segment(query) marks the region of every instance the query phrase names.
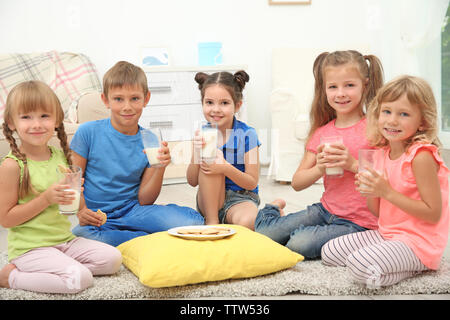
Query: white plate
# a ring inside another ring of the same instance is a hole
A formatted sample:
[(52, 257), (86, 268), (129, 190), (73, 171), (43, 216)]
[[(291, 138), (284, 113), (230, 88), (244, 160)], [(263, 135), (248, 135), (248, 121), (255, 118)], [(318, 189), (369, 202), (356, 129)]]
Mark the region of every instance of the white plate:
[[(195, 225), (193, 226), (185, 226), (172, 228), (168, 230), (169, 234), (174, 236), (179, 237), (186, 239), (201, 240), (214, 240), (223, 238), (235, 234), (236, 232), (235, 230), (228, 227), (224, 227), (213, 225)], [(228, 233), (212, 235), (190, 234), (182, 234), (178, 233), (179, 228), (180, 229), (205, 229), (212, 228), (214, 227), (231, 229)]]

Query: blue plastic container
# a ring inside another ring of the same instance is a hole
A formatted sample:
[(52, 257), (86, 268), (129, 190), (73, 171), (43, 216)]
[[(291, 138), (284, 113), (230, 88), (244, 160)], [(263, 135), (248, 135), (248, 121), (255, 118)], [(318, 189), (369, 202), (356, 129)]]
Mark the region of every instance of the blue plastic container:
[(203, 42), (198, 44), (198, 62), (200, 66), (212, 66), (219, 65), (223, 63), (222, 54), (222, 42)]

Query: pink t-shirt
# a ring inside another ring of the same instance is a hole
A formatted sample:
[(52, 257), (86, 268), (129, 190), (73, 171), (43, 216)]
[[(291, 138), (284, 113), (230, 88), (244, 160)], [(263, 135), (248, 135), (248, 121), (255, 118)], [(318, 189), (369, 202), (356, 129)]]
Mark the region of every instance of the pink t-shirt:
[(447, 243), (449, 228), (449, 194), (448, 175), (449, 171), (438, 153), (438, 149), (435, 145), (416, 143), (409, 148), (408, 152), (393, 161), (389, 157), (390, 148), (386, 148), (385, 152), (379, 154), (390, 185), (397, 191), (413, 199), (420, 200), (421, 198), (415, 180), (412, 169), (412, 162), (414, 158), (419, 150), (429, 150), (433, 155), (436, 161), (439, 165), (438, 177), (441, 189), (442, 201), (442, 212), (441, 217), (438, 223), (432, 224), (412, 216), (382, 198), (380, 199), (379, 230), (384, 239), (401, 241), (408, 245), (425, 266), (431, 269), (438, 269), (442, 255)]
[[(339, 178), (324, 176), (324, 186), (325, 190), (321, 198), (322, 205), (331, 213), (368, 229), (378, 229), (377, 218), (368, 210), (366, 199), (356, 190), (355, 183), (355, 174), (344, 169), (344, 176)], [(343, 137), (344, 144), (348, 149), (351, 155), (356, 159), (358, 158), (358, 150), (362, 148), (370, 148), (365, 134), (367, 122), (366, 118), (362, 118), (359, 122), (352, 126), (345, 128), (339, 128), (335, 127), (335, 119), (316, 130), (307, 144), (306, 150), (317, 153), (317, 148), (320, 144), (320, 138), (323, 136), (334, 136), (339, 135)]]

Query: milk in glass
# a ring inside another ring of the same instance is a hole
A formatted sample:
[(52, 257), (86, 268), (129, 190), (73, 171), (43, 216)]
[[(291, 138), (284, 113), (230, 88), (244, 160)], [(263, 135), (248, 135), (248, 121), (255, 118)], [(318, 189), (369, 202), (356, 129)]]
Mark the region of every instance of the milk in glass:
[[(332, 145), (341, 144), (343, 144), (343, 137), (341, 136), (322, 136), (320, 140), (324, 147), (323, 151), (327, 152), (328, 151), (333, 148)], [(327, 176), (334, 177), (342, 177), (344, 173), (344, 169), (341, 167), (329, 167), (331, 168), (326, 168), (325, 172)]]
[(205, 144), (202, 150), (202, 158), (204, 159), (208, 159), (210, 160), (215, 159), (217, 150), (217, 138), (218, 134), (217, 129), (210, 128), (212, 129), (203, 129), (202, 133), (203, 139), (204, 137)]
[(82, 171), (80, 167), (75, 165), (63, 166), (61, 165), (56, 169), (58, 174), (58, 184), (65, 185), (69, 186), (63, 191), (69, 191), (72, 193), (69, 197), (76, 197), (70, 204), (58, 204), (60, 214), (67, 215), (75, 215), (78, 211), (80, 202), (81, 184)]
[(157, 158), (159, 154), (159, 147), (153, 147), (151, 148), (145, 148), (145, 152), (147, 156), (147, 158), (151, 166), (156, 166), (160, 165), (160, 162), (158, 158)]
[(61, 214), (66, 215), (72, 215), (77, 213), (79, 208), (80, 200), (80, 191), (79, 191), (75, 189), (67, 189), (63, 191), (75, 192), (72, 196), (76, 196), (75, 197), (71, 204), (59, 204), (59, 209)]
[(157, 158), (159, 154), (158, 151), (161, 147), (162, 136), (160, 128), (149, 128), (147, 129), (141, 129), (141, 135), (142, 141), (147, 158), (151, 167), (158, 167), (162, 166), (161, 161)]

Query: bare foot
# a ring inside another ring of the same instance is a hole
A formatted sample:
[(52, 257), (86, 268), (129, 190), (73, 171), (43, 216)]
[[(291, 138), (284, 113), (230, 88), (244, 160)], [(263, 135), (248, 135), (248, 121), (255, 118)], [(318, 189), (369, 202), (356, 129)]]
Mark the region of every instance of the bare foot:
[(276, 199), (270, 203), (278, 207), (280, 212), (280, 216), (284, 216), (285, 214), (283, 209), (284, 209), (286, 205), (286, 201), (280, 198), (278, 199)]
[(16, 268), (17, 267), (13, 264), (12, 263), (5, 265), (0, 271), (0, 287), (10, 288), (9, 283), (8, 281), (9, 277), (9, 276), (12, 270)]

